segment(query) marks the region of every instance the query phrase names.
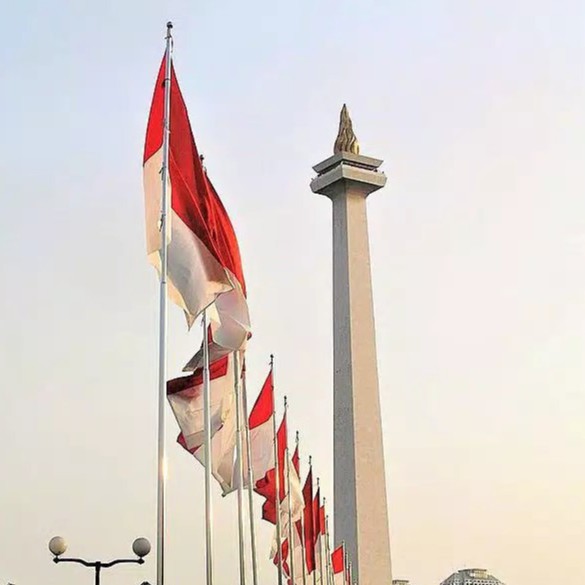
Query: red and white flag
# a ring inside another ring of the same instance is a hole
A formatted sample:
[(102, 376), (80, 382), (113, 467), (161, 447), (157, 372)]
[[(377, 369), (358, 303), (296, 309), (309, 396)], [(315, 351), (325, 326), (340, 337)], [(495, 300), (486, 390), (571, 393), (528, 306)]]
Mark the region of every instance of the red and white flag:
[(345, 553), (343, 544), (334, 550), (331, 556), (331, 560), (333, 576), (333, 585), (347, 585), (345, 579), (346, 572), (345, 569)]
[(322, 507), (320, 501), (320, 489), (318, 486), (313, 502), (313, 528), (314, 546), (316, 561), (317, 582), (322, 579), (322, 569), (324, 569), (324, 561), (322, 553), (323, 529), (321, 521), (321, 515)]
[[(169, 204), (168, 257), (168, 289), (171, 300), (184, 310), (189, 328), (201, 312), (210, 305), (210, 319), (214, 343), (230, 351), (242, 348), (250, 332), (250, 323), (246, 298), (246, 289), (238, 243), (233, 227), (226, 211), (203, 167), (194, 140), (186, 108), (174, 70), (171, 64), (169, 166), (167, 189)], [(147, 128), (144, 153), (144, 176), (147, 252), (149, 261), (160, 273), (162, 240), (160, 228), (162, 193), (161, 169), (163, 163), (165, 58), (163, 58), (156, 82)]]
[[(274, 452), (274, 391), (272, 370), (270, 370), (249, 416), (249, 435), (250, 439), (251, 463), (254, 484), (253, 488), (256, 492), (259, 482), (262, 483), (269, 471), (274, 469), (275, 465)], [(248, 481), (246, 476), (245, 481)]]
[(305, 555), (307, 571), (310, 575), (315, 569), (315, 548), (313, 510), (313, 489), (312, 468), (310, 467), (303, 489), (304, 509), (303, 517), (304, 531)]
[[(173, 379), (167, 382), (167, 397), (184, 439), (185, 446), (189, 450), (195, 451), (204, 444), (203, 369), (199, 368), (193, 374)], [(210, 394), (211, 436), (213, 437), (222, 426), (233, 409), (234, 399), (233, 387), (234, 383), (234, 365), (233, 354), (229, 354), (210, 365)]]
[[(276, 470), (276, 465), (275, 465), (267, 471), (264, 476), (256, 481), (255, 491), (266, 499), (262, 507), (262, 518), (272, 524), (276, 524), (277, 518), (276, 488), (277, 479)], [(286, 419), (284, 416), (276, 434), (278, 475), (278, 484), (279, 501), (282, 503), (286, 495), (285, 475), (284, 471), (287, 433), (286, 426)]]
[[(210, 365), (211, 454), (211, 472), (220, 485), (225, 495), (235, 489), (237, 477), (236, 442), (236, 408), (234, 388), (234, 355), (230, 354)], [(167, 383), (167, 397), (181, 430), (177, 441), (205, 467), (204, 442), (203, 377), (203, 373), (200, 369), (191, 375), (172, 380)]]

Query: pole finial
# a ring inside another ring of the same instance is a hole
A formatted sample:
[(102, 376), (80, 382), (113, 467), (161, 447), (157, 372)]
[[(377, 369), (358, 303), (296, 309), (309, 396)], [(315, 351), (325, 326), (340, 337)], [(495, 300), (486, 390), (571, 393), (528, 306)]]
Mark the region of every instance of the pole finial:
[(340, 115), (339, 129), (337, 137), (334, 144), (334, 154), (345, 152), (359, 155), (360, 150), (358, 141), (353, 129), (352, 122), (346, 104), (343, 104)]
[(284, 397), (284, 407), (286, 410), (288, 406), (288, 402), (286, 394)]

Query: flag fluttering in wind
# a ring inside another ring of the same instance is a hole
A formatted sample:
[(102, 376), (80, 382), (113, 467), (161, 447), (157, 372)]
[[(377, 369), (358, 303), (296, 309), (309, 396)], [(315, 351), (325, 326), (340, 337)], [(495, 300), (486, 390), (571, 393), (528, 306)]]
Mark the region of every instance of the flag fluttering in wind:
[[(250, 332), (250, 326), (245, 285), (238, 242), (233, 227), (226, 211), (203, 167), (195, 144), (187, 111), (174, 70), (171, 65), (169, 159), (169, 168), (167, 188), (170, 196), (168, 247), (168, 295), (185, 313), (189, 327), (203, 310), (213, 304), (209, 314), (214, 343), (231, 351), (242, 348)], [(147, 251), (149, 262), (160, 271), (162, 239), (160, 230), (162, 191), (160, 172), (163, 161), (165, 54), (157, 78), (147, 128), (144, 155), (144, 178)]]
[(312, 468), (310, 467), (303, 489), (304, 509), (304, 532), (305, 554), (307, 571), (310, 575), (315, 569), (315, 559), (313, 507), (313, 487)]
[[(204, 444), (204, 410), (203, 387), (203, 369), (200, 368), (190, 375), (177, 378), (167, 382), (167, 397), (183, 436), (183, 441), (187, 450), (196, 451)], [(227, 355), (210, 365), (210, 386), (211, 438), (220, 429), (233, 409), (234, 360), (232, 355)]]
[(284, 472), (285, 462), (285, 455), (287, 438), (286, 419), (284, 416), (276, 434), (277, 452), (277, 464), (267, 471), (264, 477), (259, 479), (256, 483), (256, 492), (267, 498), (262, 507), (262, 515), (263, 519), (273, 524), (277, 522), (277, 511), (276, 490), (277, 484), (276, 471), (278, 466), (278, 483), (279, 501), (282, 503), (286, 495), (285, 476)]
[(249, 416), (249, 430), (252, 474), (254, 479), (254, 491), (258, 492), (258, 486), (263, 484), (269, 471), (275, 469), (274, 446), (274, 391), (272, 370), (270, 370)]
[(331, 555), (331, 561), (333, 576), (333, 585), (346, 585), (345, 555), (344, 546), (343, 543), (333, 551)]
[[(211, 473), (221, 486), (224, 496), (232, 492), (237, 486), (236, 433), (236, 406), (234, 390), (234, 354), (232, 353), (214, 362), (210, 367), (211, 452), (212, 465)], [(202, 370), (198, 369), (194, 374), (168, 381), (168, 399), (181, 429), (178, 442), (204, 466), (206, 462), (204, 450), (203, 391)]]

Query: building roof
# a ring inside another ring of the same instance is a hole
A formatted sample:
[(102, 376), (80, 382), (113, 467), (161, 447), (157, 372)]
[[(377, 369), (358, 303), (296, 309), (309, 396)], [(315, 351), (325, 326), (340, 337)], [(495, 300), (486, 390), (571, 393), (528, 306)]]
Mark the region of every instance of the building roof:
[(462, 569), (454, 573), (442, 582), (441, 585), (504, 585), (501, 581), (488, 573), (487, 570), (478, 568), (471, 568), (467, 569)]

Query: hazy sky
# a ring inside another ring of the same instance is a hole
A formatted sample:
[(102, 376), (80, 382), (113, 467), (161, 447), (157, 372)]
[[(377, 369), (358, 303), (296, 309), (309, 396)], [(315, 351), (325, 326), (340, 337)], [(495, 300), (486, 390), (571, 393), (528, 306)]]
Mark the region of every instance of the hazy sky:
[[(267, 370), (268, 353), (275, 352), (277, 391), (290, 397), (290, 427), (301, 431), (303, 457), (312, 454), (326, 494), (332, 496), (332, 387), (330, 202), (310, 192), (311, 167), (331, 154), (341, 103), (347, 101), (364, 154), (383, 158), (389, 184), (369, 199), (371, 241), (394, 574), (417, 585), (434, 585), (461, 566), (484, 566), (509, 585), (582, 585), (585, 581), (585, 364), (585, 3), (576, 1), (330, 0), (193, 2), (24, 0), (4, 6), (1, 46), (0, 259), (2, 268), (0, 346), (2, 405), (0, 412), (0, 583), (69, 585), (93, 582), (87, 568), (53, 565), (45, 544), (55, 533), (67, 537), (72, 555), (102, 558), (127, 554), (136, 535), (155, 539), (157, 283), (145, 256), (141, 162), (145, 125), (168, 18), (175, 21), (175, 62), (200, 150), (237, 229), (244, 259), (254, 331), (248, 357), (250, 394), (255, 395)], [(169, 413), (168, 584), (198, 584), (204, 580), (203, 470), (173, 443), (177, 428)], [(237, 582), (235, 496), (224, 500), (214, 490), (217, 585)], [(182, 314), (171, 308), (169, 373), (175, 376), (199, 344), (199, 328), (187, 335)], [(104, 574), (104, 585), (129, 585), (155, 579), (153, 554), (143, 568), (123, 567)], [(267, 558), (272, 527), (259, 523), (262, 582), (274, 582), (275, 573)]]

